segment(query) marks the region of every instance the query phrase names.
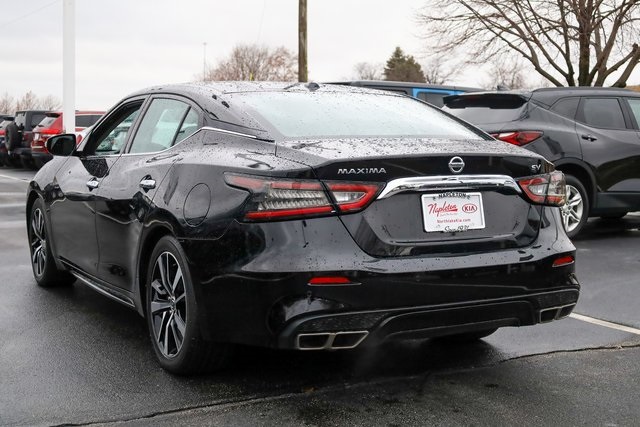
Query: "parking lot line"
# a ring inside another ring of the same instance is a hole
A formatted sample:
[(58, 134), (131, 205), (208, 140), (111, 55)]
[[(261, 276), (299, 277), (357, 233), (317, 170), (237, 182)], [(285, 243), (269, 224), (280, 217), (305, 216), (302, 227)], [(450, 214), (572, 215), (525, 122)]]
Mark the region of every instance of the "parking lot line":
[(570, 313), (569, 317), (586, 322), (605, 327), (637, 335), (640, 335), (640, 329), (638, 329), (631, 327), (599, 319), (575, 313)]
[(6, 175), (0, 174), (0, 178), (4, 178), (13, 180), (23, 182), (28, 182), (31, 180), (28, 178), (19, 178)]

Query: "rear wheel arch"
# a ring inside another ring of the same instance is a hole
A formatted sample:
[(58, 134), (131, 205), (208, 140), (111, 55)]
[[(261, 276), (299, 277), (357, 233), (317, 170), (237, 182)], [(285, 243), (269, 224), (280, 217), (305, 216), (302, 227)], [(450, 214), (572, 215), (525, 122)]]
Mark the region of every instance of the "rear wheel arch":
[(590, 171), (586, 167), (576, 163), (561, 163), (556, 165), (556, 169), (562, 171), (566, 175), (572, 175), (582, 183), (589, 197), (589, 206), (593, 207), (596, 199), (597, 185), (596, 187), (595, 179)]
[(148, 270), (151, 260), (151, 256), (154, 249), (160, 239), (165, 236), (174, 236), (174, 234), (170, 227), (163, 225), (157, 225), (150, 230), (144, 235), (142, 243), (140, 247), (138, 258), (137, 277), (138, 281), (137, 286), (139, 302), (138, 311), (144, 317), (146, 317), (146, 310), (144, 300), (146, 293), (146, 282)]
[(39, 197), (38, 193), (34, 190), (31, 190), (28, 195), (27, 199), (26, 208), (26, 215), (27, 221), (28, 223), (31, 213), (31, 211), (35, 202), (38, 198)]

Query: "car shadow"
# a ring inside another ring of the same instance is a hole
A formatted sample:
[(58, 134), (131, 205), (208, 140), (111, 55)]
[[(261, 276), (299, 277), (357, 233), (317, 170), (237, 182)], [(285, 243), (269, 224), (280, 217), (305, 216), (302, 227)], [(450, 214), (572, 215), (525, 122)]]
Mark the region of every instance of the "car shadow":
[(640, 238), (640, 215), (636, 214), (631, 214), (619, 219), (590, 218), (580, 234), (573, 239), (576, 242), (591, 241), (595, 241), (612, 238)]

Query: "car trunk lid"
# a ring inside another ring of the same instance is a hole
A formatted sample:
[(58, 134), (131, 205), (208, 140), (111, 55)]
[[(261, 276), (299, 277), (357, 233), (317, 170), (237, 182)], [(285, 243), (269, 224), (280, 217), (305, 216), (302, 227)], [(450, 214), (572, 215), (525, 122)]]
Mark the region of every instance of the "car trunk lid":
[(541, 223), (542, 207), (530, 204), (521, 194), (515, 178), (549, 172), (553, 167), (540, 156), (502, 142), (486, 140), (462, 141), (419, 139), (343, 139), (278, 142), (278, 156), (305, 163), (313, 168), (318, 178), (327, 184), (338, 181), (349, 182), (378, 182), (382, 189), (374, 202), (361, 212), (341, 216), (341, 220), (353, 238), (364, 251), (375, 256), (412, 256), (424, 254), (457, 254), (526, 246), (535, 240)]

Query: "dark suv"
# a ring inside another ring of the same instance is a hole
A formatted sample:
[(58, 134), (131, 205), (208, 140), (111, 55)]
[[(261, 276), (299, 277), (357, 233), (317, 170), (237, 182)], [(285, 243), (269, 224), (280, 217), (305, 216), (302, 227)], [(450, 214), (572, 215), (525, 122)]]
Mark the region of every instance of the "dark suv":
[(607, 218), (620, 218), (630, 211), (640, 210), (640, 94), (624, 89), (583, 87), (585, 88), (551, 88), (539, 89), (529, 92), (486, 92), (446, 97), (444, 110), (478, 126), (498, 139), (527, 148), (544, 156), (566, 175), (568, 202), (562, 210), (565, 228), (570, 237), (577, 235), (590, 216), (599, 216)]
[(15, 115), (15, 122), (19, 130), (19, 143), (16, 142), (13, 146), (7, 147), (9, 152), (9, 156), (15, 163), (21, 161), (24, 167), (33, 167), (33, 161), (31, 157), (31, 143), (33, 139), (33, 128), (39, 124), (45, 117), (47, 110), (27, 110), (25, 111), (17, 111)]

